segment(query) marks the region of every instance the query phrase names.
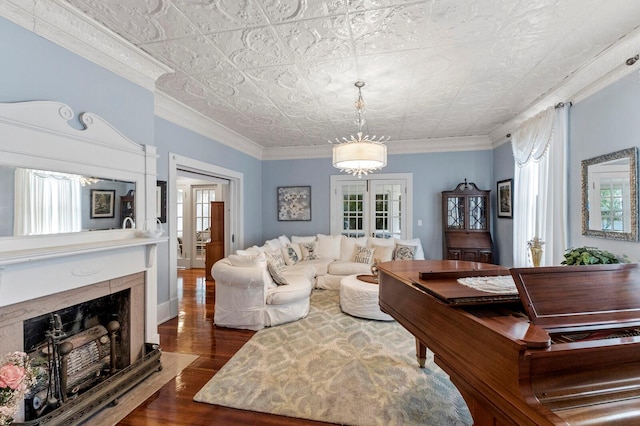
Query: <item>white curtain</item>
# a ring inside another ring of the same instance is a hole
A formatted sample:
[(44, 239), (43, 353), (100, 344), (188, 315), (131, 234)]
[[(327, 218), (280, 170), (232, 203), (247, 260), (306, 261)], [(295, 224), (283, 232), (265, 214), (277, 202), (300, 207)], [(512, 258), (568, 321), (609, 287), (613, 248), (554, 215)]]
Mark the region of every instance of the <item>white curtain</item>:
[(29, 169), (16, 168), (15, 176), (14, 235), (34, 235), (71, 232), (81, 231), (81, 189), (80, 176)]
[(516, 166), (514, 180), (513, 263), (515, 267), (532, 266), (527, 242), (537, 236), (544, 242), (542, 266), (560, 265), (567, 245), (567, 175), (568, 115), (569, 105), (550, 107), (522, 124), (512, 135), (512, 148)]

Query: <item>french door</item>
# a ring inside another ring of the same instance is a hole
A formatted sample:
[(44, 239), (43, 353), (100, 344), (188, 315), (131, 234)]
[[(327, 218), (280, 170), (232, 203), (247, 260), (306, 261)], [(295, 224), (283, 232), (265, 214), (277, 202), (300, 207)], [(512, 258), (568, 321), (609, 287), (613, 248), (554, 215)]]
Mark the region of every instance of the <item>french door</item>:
[(216, 201), (216, 185), (211, 186), (194, 186), (178, 188), (177, 203), (177, 214), (178, 266), (186, 268), (205, 268), (206, 246), (210, 239), (210, 201)]
[(349, 176), (332, 176), (331, 229), (331, 234), (340, 234), (351, 237), (373, 236), (380, 238), (395, 238), (406, 239), (411, 236), (411, 216), (410, 201), (408, 196), (411, 179), (406, 175), (379, 175), (374, 178), (366, 179), (355, 179)]

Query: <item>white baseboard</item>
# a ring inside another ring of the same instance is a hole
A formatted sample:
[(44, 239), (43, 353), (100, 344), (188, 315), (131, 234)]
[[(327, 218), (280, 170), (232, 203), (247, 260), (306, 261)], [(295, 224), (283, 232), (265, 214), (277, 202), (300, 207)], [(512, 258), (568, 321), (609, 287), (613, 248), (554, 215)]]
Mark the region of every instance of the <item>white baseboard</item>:
[(173, 318), (170, 314), (170, 307), (171, 303), (169, 301), (157, 305), (157, 321), (158, 325), (163, 323)]

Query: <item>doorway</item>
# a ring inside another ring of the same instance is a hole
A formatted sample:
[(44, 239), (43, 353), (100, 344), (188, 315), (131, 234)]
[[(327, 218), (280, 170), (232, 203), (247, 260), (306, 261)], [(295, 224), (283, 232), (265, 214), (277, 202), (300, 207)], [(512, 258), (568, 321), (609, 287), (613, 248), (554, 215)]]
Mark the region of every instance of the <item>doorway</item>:
[(213, 184), (205, 179), (195, 179), (179, 175), (177, 179), (176, 208), (176, 216), (177, 258), (178, 268), (184, 269), (197, 268), (205, 268), (206, 246), (211, 240), (211, 218), (210, 203), (214, 201), (224, 201), (225, 194), (229, 192), (224, 188), (229, 185), (228, 181)]
[[(169, 152), (168, 198), (167, 202), (169, 219), (169, 289), (170, 297), (169, 318), (177, 317), (179, 304), (178, 295), (178, 257), (180, 241), (178, 239), (178, 178), (188, 178), (199, 181), (204, 181), (204, 186), (216, 186), (216, 197), (221, 197), (225, 202), (225, 237), (224, 252), (226, 256), (244, 244), (243, 227), (244, 210), (243, 205), (243, 174), (239, 172), (175, 154)], [(194, 247), (194, 239), (197, 243), (197, 236), (190, 237), (194, 233), (201, 232), (195, 224), (195, 216), (189, 212), (189, 218), (193, 217), (195, 231), (189, 231), (190, 246)], [(193, 202), (184, 203), (183, 197), (181, 214), (184, 221), (186, 206), (191, 210)], [(187, 243), (183, 237), (182, 245), (183, 250)], [(189, 197), (193, 197), (193, 191), (186, 192)], [(184, 238), (186, 234), (183, 224), (182, 233)], [(200, 267), (204, 269), (204, 256)]]

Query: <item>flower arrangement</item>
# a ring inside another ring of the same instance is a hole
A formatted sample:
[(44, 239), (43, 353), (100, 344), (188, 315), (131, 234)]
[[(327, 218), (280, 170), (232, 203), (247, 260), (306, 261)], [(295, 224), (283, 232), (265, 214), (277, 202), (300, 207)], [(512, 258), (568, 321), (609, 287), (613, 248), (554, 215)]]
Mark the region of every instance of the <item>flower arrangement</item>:
[(26, 353), (17, 351), (8, 354), (0, 359), (0, 425), (10, 424), (17, 412), (19, 405), (24, 399), (25, 395), (29, 388), (35, 384), (36, 378), (34, 371), (31, 367), (30, 363), (30, 359)]

